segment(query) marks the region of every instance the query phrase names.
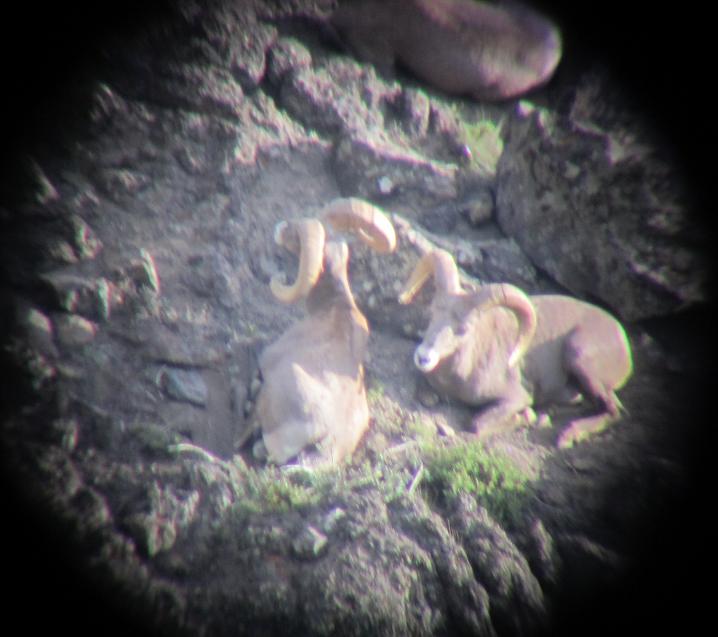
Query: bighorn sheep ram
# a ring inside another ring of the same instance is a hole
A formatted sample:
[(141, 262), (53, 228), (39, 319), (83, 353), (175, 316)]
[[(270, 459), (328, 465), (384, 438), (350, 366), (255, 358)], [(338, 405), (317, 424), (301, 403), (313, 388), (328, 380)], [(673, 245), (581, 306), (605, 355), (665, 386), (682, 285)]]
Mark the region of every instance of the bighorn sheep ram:
[(621, 404), (614, 392), (625, 384), (632, 372), (631, 350), (624, 329), (616, 319), (600, 308), (567, 296), (557, 295), (527, 295), (515, 286), (507, 284), (487, 284), (474, 293), (462, 290), (453, 256), (442, 250), (435, 250), (424, 255), (417, 264), (399, 297), (400, 304), (409, 303), (432, 275), (437, 289), (431, 307), (431, 320), (421, 343), (415, 350), (414, 363), (435, 390), (470, 405), (486, 407), (473, 418), (473, 429), (481, 437), (517, 425), (532, 404), (575, 402), (582, 394), (600, 405), (600, 413), (572, 421), (559, 435), (558, 447), (567, 447), (603, 429), (618, 418)]
[(262, 437), (270, 461), (283, 464), (301, 453), (306, 464), (337, 463), (353, 452), (368, 427), (369, 416), (364, 383), (363, 359), (366, 351), (369, 329), (366, 319), (356, 304), (349, 286), (347, 269), (349, 253), (347, 241), (325, 236), (329, 232), (351, 232), (379, 253), (390, 253), (396, 246), (396, 236), (391, 222), (379, 209), (360, 199), (336, 199), (323, 209), (319, 217), (280, 222), (275, 228), (275, 241), (299, 257), (298, 273), (294, 284), (284, 285), (277, 276), (270, 281), (270, 288), (275, 297), (286, 304), (306, 298), (307, 316), (287, 330), (279, 339), (264, 350), (258, 359), (263, 381), (256, 403), (254, 428), (261, 427)]

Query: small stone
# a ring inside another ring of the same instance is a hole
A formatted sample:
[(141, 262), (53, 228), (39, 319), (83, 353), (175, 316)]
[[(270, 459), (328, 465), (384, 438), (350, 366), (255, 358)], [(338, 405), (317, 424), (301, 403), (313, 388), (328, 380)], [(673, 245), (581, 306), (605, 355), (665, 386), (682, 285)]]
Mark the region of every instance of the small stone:
[(403, 107), (407, 129), (413, 134), (419, 136), (425, 135), (429, 126), (431, 110), (431, 104), (429, 99), (423, 91), (411, 89), (405, 89), (403, 93)]
[(129, 534), (144, 554), (150, 557), (153, 557), (163, 550), (167, 550), (173, 546), (176, 540), (177, 532), (174, 525), (160, 522), (157, 517), (150, 514), (138, 513), (127, 517), (123, 520), (123, 524)]
[(133, 267), (133, 279), (140, 285), (148, 286), (154, 293), (159, 294), (160, 290), (160, 282), (156, 267), (155, 262), (152, 256), (145, 248), (140, 249), (140, 259), (132, 263)]
[(110, 318), (111, 313), (114, 308), (120, 305), (124, 302), (124, 297), (122, 291), (114, 284), (101, 277), (95, 281), (95, 289), (97, 304), (97, 311), (101, 320), (106, 321)]
[(535, 411), (531, 407), (527, 407), (519, 414), (524, 421), (527, 426), (532, 426), (536, 424), (538, 420), (537, 419), (537, 415)]
[(75, 511), (85, 528), (94, 529), (100, 529), (108, 525), (112, 518), (107, 501), (101, 494), (93, 489), (82, 487), (73, 497), (70, 504)]
[(448, 437), (454, 437), (457, 435), (455, 429), (447, 423), (440, 421), (439, 420), (436, 424), (438, 430), (443, 436)]
[(564, 165), (563, 170), (564, 177), (568, 180), (575, 180), (581, 173), (581, 168), (573, 162), (566, 161)]
[(456, 256), (456, 262), (460, 265), (464, 267), (470, 265), (474, 260), (473, 255), (465, 249), (458, 249)]
[(312, 61), (311, 54), (307, 48), (297, 40), (293, 38), (280, 38), (269, 51), (267, 66), (267, 75), (271, 83), (275, 84), (279, 84), (286, 74), (292, 71), (297, 71), (311, 66)]
[(480, 225), (491, 221), (494, 213), (494, 199), (492, 193), (488, 190), (483, 190), (466, 203), (463, 209), (463, 212), (468, 221), (473, 225)]
[(162, 372), (159, 378), (160, 384), (162, 388), (169, 397), (177, 401), (186, 402), (202, 407), (206, 405), (208, 398), (208, 389), (201, 375), (197, 372), (193, 370), (169, 369)]
[(109, 121), (113, 116), (122, 111), (125, 106), (119, 96), (111, 90), (111, 88), (106, 84), (99, 82), (92, 94), (92, 104), (90, 110), (90, 117), (93, 122), (97, 124), (102, 124)]
[(60, 343), (66, 346), (73, 346), (84, 345), (90, 342), (95, 338), (97, 331), (97, 325), (94, 323), (76, 314), (64, 314), (58, 316), (55, 321), (57, 328), (57, 336)]
[(50, 362), (47, 357), (36, 351), (31, 351), (26, 353), (25, 359), (22, 362), (30, 377), (32, 385), (35, 390), (40, 390), (46, 382), (52, 379), (56, 376), (57, 372), (56, 368)]
[(346, 517), (346, 513), (341, 507), (335, 507), (326, 514), (322, 523), (322, 528), (325, 533), (331, 533), (335, 530), (338, 523)]
[(377, 184), (379, 191), (382, 195), (388, 195), (392, 192), (394, 185), (391, 179), (387, 176), (383, 176), (378, 179)]
[(53, 434), (55, 435), (62, 448), (70, 454), (76, 449), (79, 438), (79, 425), (76, 419), (71, 418), (59, 419), (52, 423)]
[(18, 321), (27, 338), (28, 343), (39, 352), (48, 355), (56, 355), (55, 348), (53, 342), (53, 326), (50, 318), (35, 308), (25, 308), (18, 317)]
[(64, 239), (58, 238), (54, 238), (50, 240), (47, 250), (50, 257), (59, 263), (68, 265), (75, 264), (79, 261), (78, 257), (69, 242)]
[(34, 160), (30, 160), (30, 169), (35, 182), (35, 198), (37, 203), (43, 205), (59, 199), (59, 194), (42, 169)]
[(292, 544), (293, 551), (297, 557), (304, 559), (315, 559), (320, 556), (321, 552), (326, 546), (328, 542), (328, 538), (322, 533), (312, 526), (306, 526), (295, 539)]
[(527, 117), (533, 113), (536, 108), (534, 104), (529, 101), (525, 100), (519, 100), (516, 107), (516, 111), (519, 116), (523, 118)]
[(60, 272), (43, 274), (42, 279), (52, 290), (57, 307), (66, 312), (80, 314), (91, 318), (108, 319), (112, 308), (122, 304), (124, 300), (122, 292), (118, 287), (103, 278), (90, 279), (77, 275)]
[(260, 439), (255, 442), (252, 448), (252, 454), (254, 458), (259, 461), (266, 461), (268, 458), (268, 452), (265, 445), (263, 440)]
[(438, 404), (439, 400), (439, 396), (434, 391), (427, 389), (421, 389), (418, 393), (417, 397), (420, 403), (425, 407), (429, 408), (434, 407)]
[(539, 428), (548, 428), (552, 426), (552, 422), (549, 414), (545, 413), (541, 413), (538, 417), (536, 421), (535, 426)]
[(96, 236), (90, 227), (83, 219), (76, 215), (72, 215), (69, 221), (72, 227), (74, 249), (81, 259), (91, 259), (95, 258), (102, 248), (102, 243)]
[(111, 197), (116, 198), (122, 195), (131, 195), (136, 193), (145, 188), (150, 183), (150, 179), (145, 175), (128, 169), (118, 168), (105, 168), (99, 170), (98, 174), (103, 190)]

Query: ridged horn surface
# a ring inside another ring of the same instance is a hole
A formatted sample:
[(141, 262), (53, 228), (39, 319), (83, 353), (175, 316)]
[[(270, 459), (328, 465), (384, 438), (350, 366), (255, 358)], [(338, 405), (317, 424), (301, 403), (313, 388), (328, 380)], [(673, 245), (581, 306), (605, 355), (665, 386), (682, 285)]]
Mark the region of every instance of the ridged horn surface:
[(487, 284), (478, 291), (467, 296), (467, 304), (474, 311), (483, 311), (493, 307), (501, 306), (513, 311), (519, 321), (519, 333), (516, 345), (512, 351), (508, 361), (509, 367), (513, 367), (524, 355), (533, 339), (537, 325), (537, 318), (534, 306), (528, 296), (521, 290), (515, 286), (508, 284)]
[(379, 253), (390, 253), (396, 248), (396, 235), (393, 225), (385, 213), (375, 206), (363, 200), (356, 198), (339, 198), (328, 204), (321, 212), (320, 218), (330, 224), (333, 229), (342, 232), (349, 231), (354, 233), (361, 238), (363, 242)]
[(276, 298), (285, 303), (292, 303), (307, 295), (314, 285), (322, 272), (325, 236), (325, 231), (321, 222), (316, 219), (307, 218), (289, 222), (283, 221), (275, 227), (275, 242), (294, 252), (298, 242), (299, 248), (299, 264), (296, 280), (290, 285), (284, 284), (276, 274), (270, 282), (270, 289)]
[(410, 303), (429, 278), (433, 275), (437, 293), (457, 294), (461, 292), (458, 272), (453, 256), (444, 250), (437, 249), (425, 254), (416, 265), (399, 296), (399, 303), (404, 304)]

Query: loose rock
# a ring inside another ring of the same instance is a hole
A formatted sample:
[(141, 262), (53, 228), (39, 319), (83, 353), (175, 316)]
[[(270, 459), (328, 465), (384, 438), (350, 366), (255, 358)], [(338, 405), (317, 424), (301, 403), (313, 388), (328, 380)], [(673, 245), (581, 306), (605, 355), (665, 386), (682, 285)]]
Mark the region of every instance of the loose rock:
[(161, 372), (159, 379), (160, 385), (170, 398), (179, 401), (184, 401), (199, 406), (206, 406), (208, 398), (208, 389), (200, 373), (194, 370), (166, 369)]

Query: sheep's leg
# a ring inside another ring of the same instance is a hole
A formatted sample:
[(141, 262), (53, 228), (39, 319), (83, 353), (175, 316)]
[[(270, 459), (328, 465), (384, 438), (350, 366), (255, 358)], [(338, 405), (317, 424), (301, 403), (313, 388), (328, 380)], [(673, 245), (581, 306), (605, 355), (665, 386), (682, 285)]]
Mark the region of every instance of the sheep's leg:
[(234, 450), (239, 451), (251, 438), (257, 434), (260, 428), (256, 418), (253, 418), (249, 423), (245, 423), (244, 428), (234, 440)]
[(602, 407), (600, 413), (587, 417), (574, 420), (563, 430), (558, 439), (557, 444), (560, 448), (566, 448), (604, 430), (619, 418), (621, 404), (611, 386), (601, 380), (611, 366), (610, 353), (602, 350), (593, 337), (577, 329), (568, 339), (565, 351), (565, 363), (569, 372), (578, 382), (584, 394)]
[(600, 414), (575, 420), (570, 423), (561, 433), (556, 444), (560, 448), (568, 448), (581, 441), (604, 430), (611, 424), (617, 420), (619, 416), (606, 412)]
[(479, 438), (485, 438), (498, 433), (510, 431), (529, 424), (529, 420), (524, 411), (532, 404), (532, 398), (524, 388), (519, 385), (509, 394), (502, 397), (475, 416), (472, 421), (472, 426), (475, 433)]

